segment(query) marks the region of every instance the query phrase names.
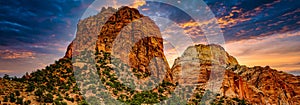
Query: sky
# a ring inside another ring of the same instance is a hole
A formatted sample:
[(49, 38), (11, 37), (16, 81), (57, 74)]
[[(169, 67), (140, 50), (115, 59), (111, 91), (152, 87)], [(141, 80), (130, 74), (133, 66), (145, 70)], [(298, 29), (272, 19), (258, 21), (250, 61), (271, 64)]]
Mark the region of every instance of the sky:
[[(200, 0), (190, 0), (191, 5), (184, 4), (185, 2), (178, 0), (164, 0), (167, 2), (175, 2), (181, 5), (185, 9), (196, 10), (192, 14), (197, 16), (202, 14), (201, 18), (194, 19), (180, 9), (164, 4), (158, 5), (152, 2), (142, 2), (142, 0), (130, 0), (126, 1), (122, 0), (97, 1), (91, 0), (0, 0), (0, 76), (6, 74), (18, 76), (43, 68), (64, 56), (67, 46), (75, 37), (77, 22), (81, 19), (96, 13), (104, 6), (112, 6), (116, 8), (120, 6), (127, 5), (138, 8), (142, 14), (150, 16), (160, 27), (165, 38), (171, 41), (174, 39), (185, 39), (184, 33), (187, 33), (194, 43), (203, 43), (203, 35), (206, 31), (210, 32), (215, 27), (220, 30), (224, 39), (224, 46), (226, 50), (238, 60), (240, 64), (250, 66), (264, 66), (268, 65), (276, 69), (289, 72), (295, 74), (300, 74), (300, 34), (299, 30), (300, 22), (300, 0), (205, 0), (203, 1), (207, 6), (208, 13), (197, 13), (197, 9), (201, 9), (197, 4)], [(184, 38), (177, 38), (173, 36), (168, 36), (168, 33), (182, 34)], [(195, 21), (201, 21), (195, 26)], [(177, 52), (170, 49), (168, 52)], [(172, 58), (177, 57), (176, 53)], [(168, 22), (164, 21), (166, 17)], [(180, 24), (175, 26), (174, 24)]]

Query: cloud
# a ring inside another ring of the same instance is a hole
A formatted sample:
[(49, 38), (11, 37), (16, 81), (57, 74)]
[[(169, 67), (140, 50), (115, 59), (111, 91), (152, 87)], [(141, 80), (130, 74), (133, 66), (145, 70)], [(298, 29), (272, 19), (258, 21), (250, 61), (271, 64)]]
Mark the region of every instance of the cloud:
[(31, 44), (35, 44), (43, 42), (44, 43), (53, 43), (56, 41), (71, 41), (74, 36), (69, 36), (75, 33), (77, 23), (81, 14), (83, 13), (85, 9), (87, 4), (91, 3), (92, 0), (79, 1), (75, 0), (64, 1), (56, 0), (47, 0), (45, 1), (35, 1), (34, 3), (26, 1), (9, 1), (3, 2), (3, 7), (1, 3), (0, 11), (2, 11), (0, 17), (1, 18), (0, 25), (0, 29), (1, 37), (0, 35), (1, 42), (0, 40), (0, 45), (5, 46), (14, 46), (25, 47)]
[(218, 23), (219, 23), (221, 28), (233, 27), (234, 26), (240, 23), (245, 22), (250, 20), (252, 19), (248, 16), (249, 14), (247, 13), (243, 13), (241, 9), (234, 9), (226, 16), (225, 16), (218, 18)]
[(300, 17), (298, 16), (300, 11), (297, 5), (299, 5), (300, 2), (293, 0), (286, 1), (282, 0), (269, 1), (255, 0), (257, 1), (249, 0), (245, 0), (223, 1), (210, 1), (204, 0), (208, 5), (215, 15), (218, 20), (218, 22), (224, 33), (226, 41), (231, 41), (254, 38), (258, 36), (267, 36), (272, 35), (278, 33), (284, 33), (295, 30), (299, 29), (299, 21)]
[(288, 71), (288, 73), (295, 74), (293, 75), (300, 76), (300, 70), (295, 70), (291, 71)]
[(15, 59), (30, 58), (35, 58), (35, 53), (28, 51), (19, 51), (5, 50), (0, 50), (0, 58), (3, 59)]
[(299, 64), (299, 60), (300, 48), (299, 49), (300, 41), (299, 43), (300, 37), (300, 31), (290, 31), (292, 32), (281, 33), (270, 35), (271, 36), (258, 37), (251, 39), (247, 39), (236, 41), (234, 41), (226, 43), (226, 49), (229, 53), (237, 58), (240, 63), (240, 64), (244, 64), (250, 66), (264, 66), (268, 65), (277, 69), (280, 70), (288, 71), (293, 70), (298, 70), (300, 66), (295, 64)]
[(34, 53), (34, 59), (29, 56), (29, 57), (24, 55), (22, 58), (14, 58), (4, 59), (1, 58), (0, 61), (0, 70), (4, 70), (0, 72), (0, 76), (2, 76), (5, 74), (13, 75), (15, 76), (19, 76), (19, 77), (25, 74), (25, 72), (30, 72), (38, 70), (36, 69), (41, 69), (45, 68), (46, 65), (53, 64), (55, 60), (57, 60), (62, 57), (61, 56), (52, 54), (40, 54), (36, 53), (35, 55)]
[(144, 0), (135, 0), (131, 6), (129, 7), (136, 8), (137, 8), (146, 4), (146, 1)]
[(13, 71), (11, 70), (0, 70), (0, 74), (3, 73), (9, 73)]

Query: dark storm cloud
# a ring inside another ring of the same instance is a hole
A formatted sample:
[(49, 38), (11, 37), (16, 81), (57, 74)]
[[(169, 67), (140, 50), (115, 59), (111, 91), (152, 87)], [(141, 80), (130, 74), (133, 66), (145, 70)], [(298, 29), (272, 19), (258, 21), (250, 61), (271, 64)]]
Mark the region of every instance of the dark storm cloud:
[[(56, 43), (60, 43), (71, 41), (76, 28), (76, 25), (81, 15), (88, 6), (93, 0), (39, 0), (0, 0), (0, 34), (1, 32), (0, 40), (0, 44), (1, 48), (12, 48), (32, 50), (37, 52), (46, 53), (52, 53), (46, 46), (45, 48), (39, 47), (34, 47), (36, 44), (43, 43), (45, 47), (49, 42), (49, 45)], [(50, 47), (58, 47), (56, 46), (47, 46)], [(56, 51), (52, 49), (53, 53)]]

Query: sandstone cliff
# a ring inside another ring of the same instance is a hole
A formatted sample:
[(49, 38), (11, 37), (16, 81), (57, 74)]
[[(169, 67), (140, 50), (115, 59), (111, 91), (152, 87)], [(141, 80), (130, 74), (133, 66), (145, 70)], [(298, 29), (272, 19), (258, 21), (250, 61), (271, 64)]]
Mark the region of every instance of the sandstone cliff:
[(91, 16), (79, 21), (77, 25), (77, 30), (75, 39), (74, 39), (68, 47), (65, 55), (64, 58), (71, 58), (73, 54), (77, 55), (82, 51), (86, 49), (91, 50), (95, 50), (95, 44), (98, 39), (98, 35), (100, 34), (101, 28), (105, 23), (117, 10), (117, 9), (110, 7), (106, 8), (102, 8), (101, 12), (93, 16)]
[[(220, 70), (224, 70), (221, 86), (215, 86), (216, 88), (220, 88), (219, 94), (224, 97), (227, 97), (246, 100), (250, 104), (276, 104), (291, 105), (295, 105), (300, 103), (299, 99), (300, 95), (299, 91), (300, 81), (300, 77), (296, 76), (272, 69), (268, 66), (264, 67), (254, 66), (256, 67), (248, 67), (239, 65), (236, 59), (228, 54), (221, 46), (215, 45), (196, 45), (188, 48), (181, 57), (177, 58), (172, 68), (172, 72), (174, 77), (175, 82), (184, 83), (198, 84), (202, 88), (206, 88), (205, 85), (209, 80), (215, 78), (211, 73)], [(218, 99), (223, 101), (221, 103), (233, 104), (231, 100)]]
[[(78, 56), (86, 56), (87, 52), (94, 51), (94, 55), (95, 59), (97, 72), (103, 85), (106, 89), (101, 89), (99, 90), (108, 91), (113, 97), (113, 98), (132, 103), (143, 102), (142, 100), (133, 97), (139, 97), (147, 92), (147, 94), (157, 94), (155, 95), (150, 95), (157, 97), (154, 99), (150, 99), (151, 103), (159, 102), (160, 98), (166, 97), (172, 89), (173, 81), (170, 69), (163, 51), (163, 40), (159, 29), (153, 21), (148, 17), (141, 15), (137, 9), (126, 7), (122, 7), (118, 9), (103, 9), (100, 13), (79, 22), (77, 33), (77, 37), (73, 42), (73, 47), (70, 47), (65, 56), (70, 58), (69, 53), (76, 57)], [(91, 65), (83, 63), (90, 61), (83, 58), (78, 59), (76, 58), (76, 63), (86, 64), (75, 68), (80, 68), (80, 75), (85, 75), (91, 73)], [(87, 96), (101, 96), (97, 93), (89, 92)], [(158, 89), (162, 87), (166, 89), (158, 93)], [(103, 15), (106, 15), (105, 19), (99, 18)], [(87, 84), (96, 87), (95, 84)], [(90, 83), (87, 79), (85, 83)], [(83, 76), (84, 79), (89, 77)]]
[[(157, 72), (166, 70), (170, 74), (170, 69), (167, 63), (166, 64), (166, 59), (163, 52), (163, 40), (159, 29), (153, 21), (148, 17), (141, 15), (138, 10), (127, 7), (123, 7), (118, 10), (115, 14), (113, 14), (103, 26), (100, 32), (98, 37), (96, 49), (98, 52), (102, 51), (107, 52), (112, 54), (112, 56), (119, 59), (124, 63), (137, 70), (136, 72), (141, 75), (142, 78), (147, 76), (147, 74), (150, 75), (152, 70), (157, 70), (151, 73), (155, 76)], [(171, 81), (172, 79), (169, 75), (167, 80)], [(149, 65), (154, 64), (156, 65)]]

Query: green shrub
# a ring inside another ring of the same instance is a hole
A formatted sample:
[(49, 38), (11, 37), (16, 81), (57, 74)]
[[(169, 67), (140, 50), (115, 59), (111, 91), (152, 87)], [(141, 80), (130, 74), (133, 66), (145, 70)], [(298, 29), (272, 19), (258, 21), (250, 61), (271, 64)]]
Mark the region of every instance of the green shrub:
[(4, 98), (3, 102), (8, 102), (8, 97), (6, 96), (4, 96)]
[(35, 88), (34, 84), (32, 83), (30, 83), (27, 87), (26, 92), (32, 92)]
[(20, 91), (18, 90), (15, 91), (16, 96), (20, 96)]
[(44, 101), (44, 102), (49, 103), (53, 103), (53, 95), (49, 93), (48, 93), (45, 98)]
[(10, 102), (15, 102), (16, 100), (14, 93), (11, 93), (9, 99), (10, 97)]
[(23, 98), (17, 98), (17, 100), (16, 104), (21, 104), (22, 105), (23, 103)]
[(78, 104), (81, 105), (89, 105), (85, 100), (80, 103)]
[(28, 100), (24, 102), (24, 105), (30, 105), (32, 103), (30, 102), (32, 101)]
[(38, 90), (34, 92), (35, 96), (42, 96), (43, 95), (43, 91), (40, 89), (38, 89)]

